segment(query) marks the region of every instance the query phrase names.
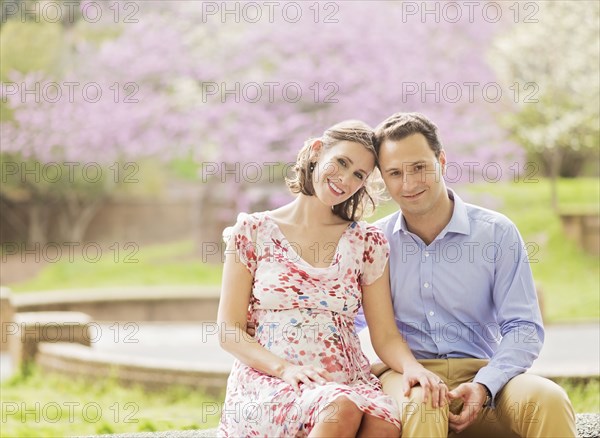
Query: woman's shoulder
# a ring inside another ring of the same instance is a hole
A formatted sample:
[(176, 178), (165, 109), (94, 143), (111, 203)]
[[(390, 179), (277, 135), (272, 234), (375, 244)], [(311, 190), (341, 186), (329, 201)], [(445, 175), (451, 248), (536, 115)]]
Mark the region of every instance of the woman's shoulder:
[(252, 235), (262, 224), (264, 220), (266, 212), (256, 212), (250, 213), (244, 212), (240, 212), (233, 224), (225, 228), (223, 232), (223, 237), (225, 241), (233, 234), (243, 234)]
[(357, 221), (353, 223), (354, 227), (356, 231), (362, 234), (366, 239), (385, 242), (387, 241), (384, 233), (381, 229), (374, 225), (365, 221), (361, 220), (362, 221)]
[(263, 221), (268, 211), (264, 211), (262, 212), (250, 212), (252, 213), (244, 212), (239, 212), (236, 219), (236, 223), (242, 223), (242, 224), (246, 223), (255, 224)]

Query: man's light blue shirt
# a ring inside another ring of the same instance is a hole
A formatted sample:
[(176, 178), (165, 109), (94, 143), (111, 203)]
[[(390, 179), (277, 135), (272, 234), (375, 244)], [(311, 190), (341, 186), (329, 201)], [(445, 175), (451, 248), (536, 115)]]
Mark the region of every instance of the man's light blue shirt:
[[(426, 245), (419, 237), (409, 231), (404, 218), (399, 211), (374, 223), (383, 230), (390, 244), (390, 277), (396, 325), (404, 336), (417, 359), (466, 358), (490, 359), (488, 365), (480, 369), (473, 381), (487, 385), (493, 396), (513, 377), (527, 370), (539, 354), (544, 340), (544, 331), (534, 283), (524, 243), (515, 225), (502, 214), (463, 202), (452, 190), (448, 189), (448, 196), (455, 201), (451, 220), (430, 245)], [(356, 320), (357, 330), (367, 326), (361, 310)]]

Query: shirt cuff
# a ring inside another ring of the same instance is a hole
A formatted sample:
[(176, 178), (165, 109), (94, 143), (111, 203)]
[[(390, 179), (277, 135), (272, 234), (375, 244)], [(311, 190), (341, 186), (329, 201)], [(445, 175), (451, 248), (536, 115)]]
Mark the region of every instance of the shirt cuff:
[(502, 388), (508, 380), (504, 372), (496, 368), (491, 367), (488, 365), (480, 369), (476, 375), (473, 381), (475, 383), (479, 383), (484, 385), (490, 390), (492, 399), (490, 407), (495, 408), (495, 398), (497, 394)]

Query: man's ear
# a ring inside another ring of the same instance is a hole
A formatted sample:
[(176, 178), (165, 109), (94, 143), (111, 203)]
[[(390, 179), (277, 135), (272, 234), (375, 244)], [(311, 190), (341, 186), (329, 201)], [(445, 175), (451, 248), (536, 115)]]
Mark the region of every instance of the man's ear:
[(443, 176), (445, 176), (446, 170), (446, 155), (444, 150), (442, 149), (438, 158), (441, 168), (441, 172)]
[(322, 149), (323, 145), (322, 141), (319, 139), (315, 139), (317, 140), (314, 140), (310, 148), (309, 160), (312, 162), (312, 161), (316, 161)]

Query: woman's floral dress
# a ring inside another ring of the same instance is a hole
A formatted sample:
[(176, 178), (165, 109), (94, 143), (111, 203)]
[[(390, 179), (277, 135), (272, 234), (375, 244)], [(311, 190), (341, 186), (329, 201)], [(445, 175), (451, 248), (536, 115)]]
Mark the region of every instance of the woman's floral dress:
[(329, 268), (314, 267), (302, 259), (267, 212), (250, 214), (241, 213), (235, 225), (224, 230), (224, 238), (234, 238), (236, 254), (254, 277), (248, 317), (257, 325), (255, 337), (260, 344), (275, 354), (294, 364), (322, 367), (330, 373), (334, 381), (311, 389), (301, 384), (302, 394), (296, 394), (290, 385), (278, 378), (262, 373), (236, 360), (229, 376), (219, 431), (222, 436), (237, 437), (306, 437), (317, 422), (324, 421), (332, 414), (332, 410), (322, 411), (335, 397), (344, 396), (353, 401), (363, 412), (388, 421), (400, 428), (398, 406), (392, 398), (383, 394), (379, 380), (370, 373), (370, 365), (362, 351), (354, 326), (354, 319), (361, 304), (362, 285), (371, 284), (382, 275), (389, 255), (389, 244), (379, 229), (364, 222), (353, 222), (343, 232)]

